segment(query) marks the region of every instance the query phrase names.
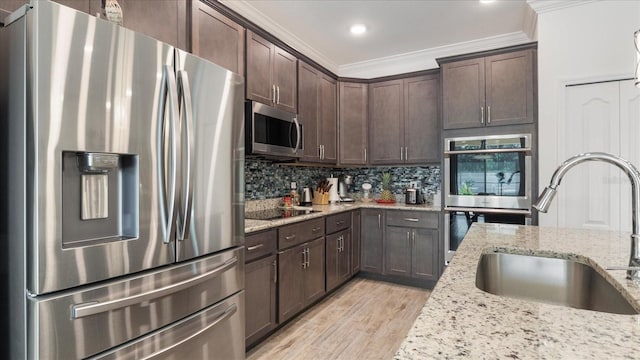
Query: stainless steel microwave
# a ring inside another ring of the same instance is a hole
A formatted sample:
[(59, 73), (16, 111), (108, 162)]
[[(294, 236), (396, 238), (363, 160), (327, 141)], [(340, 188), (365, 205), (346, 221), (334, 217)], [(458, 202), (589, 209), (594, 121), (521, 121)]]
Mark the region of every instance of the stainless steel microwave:
[(280, 110), (267, 105), (251, 101), (245, 102), (245, 146), (247, 155), (253, 155), (276, 158), (298, 158), (302, 156), (304, 148), (303, 139), (303, 125), (295, 114)]

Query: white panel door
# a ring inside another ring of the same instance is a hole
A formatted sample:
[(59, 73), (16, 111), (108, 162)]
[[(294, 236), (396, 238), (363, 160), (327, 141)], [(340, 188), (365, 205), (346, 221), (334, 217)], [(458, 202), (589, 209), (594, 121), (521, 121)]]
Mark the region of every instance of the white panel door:
[[(620, 146), (620, 156), (628, 160), (636, 167), (640, 167), (640, 89), (636, 88), (633, 80), (620, 81), (620, 125), (621, 129)], [(631, 187), (627, 176), (622, 173), (619, 181), (621, 184), (621, 231), (631, 231), (632, 226), (631, 221)]]
[[(618, 82), (601, 83), (566, 87), (566, 114), (563, 140), (559, 146), (559, 159), (566, 159), (577, 154), (587, 152), (604, 152), (620, 155), (620, 133), (619, 86)], [(620, 230), (620, 176), (624, 174), (614, 166), (599, 162), (590, 162), (576, 166), (566, 174), (558, 191), (559, 213), (558, 223), (561, 227), (584, 228), (607, 230)]]

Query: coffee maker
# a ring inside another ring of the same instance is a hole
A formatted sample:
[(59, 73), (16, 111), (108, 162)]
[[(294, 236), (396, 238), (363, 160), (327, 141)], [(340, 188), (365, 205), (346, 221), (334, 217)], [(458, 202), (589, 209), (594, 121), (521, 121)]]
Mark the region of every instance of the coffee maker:
[(349, 186), (353, 183), (353, 177), (350, 175), (343, 175), (341, 180), (339, 182), (339, 196), (342, 202), (352, 202), (355, 200), (347, 197), (348, 191)]
[(409, 186), (410, 187), (405, 190), (405, 204), (412, 204), (414, 205), (419, 204), (423, 204), (424, 202), (424, 197), (421, 191), (420, 190), (420, 184), (412, 181)]

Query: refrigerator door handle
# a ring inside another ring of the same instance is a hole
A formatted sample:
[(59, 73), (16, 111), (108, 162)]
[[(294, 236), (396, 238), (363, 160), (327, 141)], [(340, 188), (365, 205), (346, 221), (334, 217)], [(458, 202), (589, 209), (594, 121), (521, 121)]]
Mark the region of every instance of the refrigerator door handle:
[[(175, 203), (177, 184), (177, 163), (176, 120), (178, 116), (178, 99), (175, 79), (173, 70), (171, 66), (164, 65), (162, 75), (162, 82), (158, 114), (157, 143), (156, 154), (157, 152), (160, 213), (162, 217), (163, 243), (168, 244), (174, 231)], [(168, 150), (169, 162), (168, 185), (165, 172), (165, 147), (168, 141), (170, 146)], [(169, 106), (169, 119), (165, 118), (165, 108), (167, 104), (167, 98)], [(165, 131), (168, 124), (168, 135)]]
[(148, 359), (152, 359), (183, 344), (188, 342), (202, 334), (206, 332), (210, 329), (231, 316), (236, 313), (237, 309), (237, 304), (233, 304), (222, 311), (217, 317), (214, 321), (196, 332), (185, 338), (172, 344), (169, 346), (142, 358), (144, 360)]
[(186, 132), (186, 162), (182, 165), (182, 169), (186, 175), (186, 182), (184, 188), (181, 219), (178, 237), (179, 241), (185, 240), (189, 238), (190, 211), (192, 202), (193, 188), (193, 157), (195, 152), (193, 146), (193, 114), (189, 80), (187, 72), (181, 69), (177, 73), (178, 84), (181, 96), (181, 109), (184, 113), (184, 117), (180, 114), (181, 127), (180, 136)]
[(218, 276), (236, 265), (239, 257), (235, 256), (212, 270), (197, 276), (178, 282), (174, 284), (143, 293), (117, 299), (109, 300), (102, 302), (97, 301), (72, 305), (71, 314), (72, 319), (77, 319), (88, 316), (106, 312), (149, 301), (165, 296), (170, 295), (198, 284), (207, 280), (212, 277)]

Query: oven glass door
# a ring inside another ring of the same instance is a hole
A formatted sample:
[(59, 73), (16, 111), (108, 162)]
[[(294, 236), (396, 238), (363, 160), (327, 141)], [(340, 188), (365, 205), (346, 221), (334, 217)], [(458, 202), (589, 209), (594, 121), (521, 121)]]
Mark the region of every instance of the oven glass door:
[(511, 209), (527, 210), (530, 206), (531, 149), (529, 143), (529, 136), (524, 135), (501, 136), (482, 138), (471, 138), (447, 139), (445, 153), (445, 199), (447, 207), (461, 207)]

